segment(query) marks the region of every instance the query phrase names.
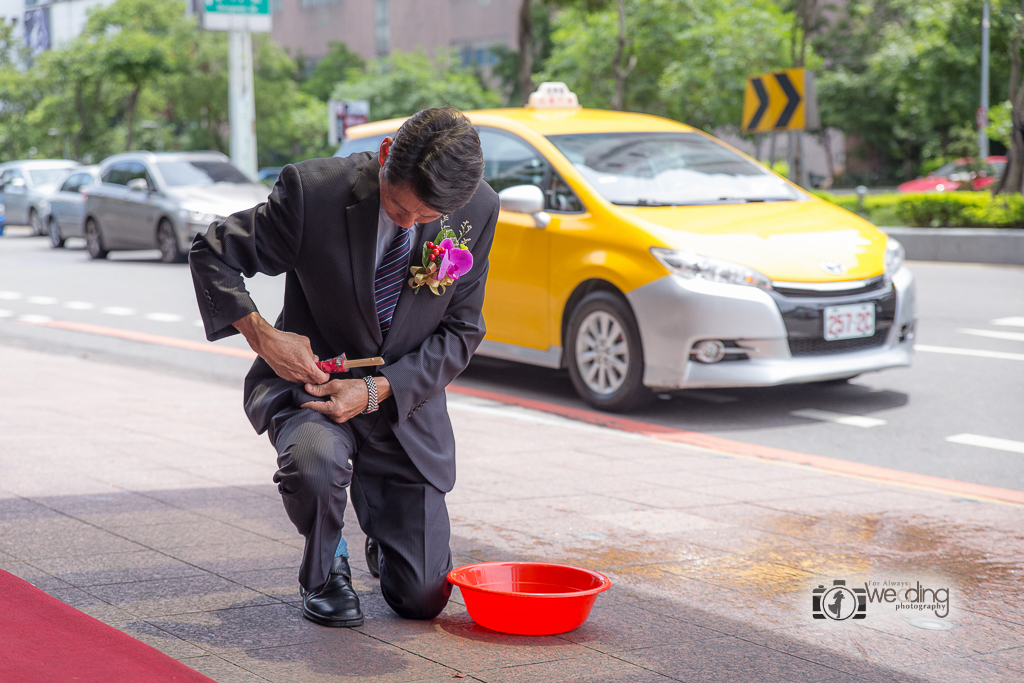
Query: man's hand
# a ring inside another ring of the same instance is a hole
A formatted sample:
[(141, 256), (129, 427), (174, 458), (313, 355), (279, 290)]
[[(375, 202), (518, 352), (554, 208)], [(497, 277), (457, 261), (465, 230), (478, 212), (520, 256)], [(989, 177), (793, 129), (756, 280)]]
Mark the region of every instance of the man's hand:
[(293, 333), (277, 330), (267, 323), (258, 313), (254, 312), (232, 324), (243, 334), (253, 350), (266, 361), (279, 377), (295, 383), (307, 383), (320, 384), (329, 380), (329, 375), (318, 368), (315, 363), (319, 360), (313, 353), (308, 338)]
[(360, 379), (350, 379), (346, 380), (333, 380), (321, 385), (306, 384), (305, 390), (314, 396), (321, 397), (329, 396), (329, 401), (311, 401), (299, 406), (321, 413), (339, 424), (344, 423), (366, 410), (368, 403), (368, 390), (365, 382)]
[[(322, 385), (306, 384), (305, 390), (312, 395), (319, 397), (329, 396), (329, 401), (314, 401), (303, 404), (299, 407), (310, 409), (320, 413), (340, 424), (346, 422), (367, 409), (369, 397), (365, 381), (360, 379), (351, 380), (334, 380)], [(375, 378), (379, 403), (392, 395), (391, 385), (386, 378), (379, 376)]]

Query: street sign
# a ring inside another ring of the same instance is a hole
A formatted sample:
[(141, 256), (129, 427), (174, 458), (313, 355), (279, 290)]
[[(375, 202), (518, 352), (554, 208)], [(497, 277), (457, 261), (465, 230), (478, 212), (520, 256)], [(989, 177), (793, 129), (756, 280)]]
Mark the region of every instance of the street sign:
[(756, 75), (748, 79), (744, 99), (741, 129), (747, 133), (811, 130), (819, 127), (817, 106), (812, 73), (800, 68)]
[(365, 100), (344, 100), (340, 101), (330, 100), (328, 104), (328, 142), (332, 147), (340, 142), (343, 138), (347, 128), (369, 122), (370, 112), (369, 102)]
[(207, 30), (241, 31), (256, 32), (269, 32), (271, 29), (270, 0), (203, 0), (202, 21), (203, 28)]

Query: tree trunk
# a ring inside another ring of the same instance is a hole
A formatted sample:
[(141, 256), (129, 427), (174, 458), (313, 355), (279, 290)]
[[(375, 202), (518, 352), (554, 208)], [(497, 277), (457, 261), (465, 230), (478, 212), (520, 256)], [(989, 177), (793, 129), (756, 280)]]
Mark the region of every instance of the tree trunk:
[(835, 179), (835, 170), (833, 157), (830, 145), (830, 135), (829, 130), (826, 126), (822, 125), (819, 135), (825, 156), (828, 175), (833, 184)]
[(127, 134), (126, 139), (126, 151), (131, 151), (133, 143), (133, 132), (135, 112), (137, 107), (138, 99), (142, 86), (142, 84), (136, 85), (128, 99), (126, 115)]
[(625, 12), (625, 0), (618, 0), (619, 28), (616, 51), (613, 60), (613, 66), (615, 77), (615, 89), (611, 105), (612, 110), (620, 111), (624, 109), (625, 89), (626, 79), (636, 66), (637, 60), (636, 54), (631, 56), (626, 67), (622, 67), (621, 61), (627, 46), (633, 41), (626, 41)]
[[(1005, 173), (998, 186), (998, 191), (1006, 193), (1021, 193), (1024, 180), (1024, 138), (1021, 127), (1024, 116), (1024, 84), (1021, 80), (1021, 62), (1020, 47), (1024, 32), (1024, 18), (1018, 24), (1010, 43), (1010, 55), (1011, 66), (1009, 84), (1009, 98), (1011, 102), (1011, 148)], [(1022, 0), (1020, 12), (1024, 13), (1024, 0)]]
[(531, 6), (531, 0), (522, 0), (518, 20), (518, 42), (519, 56), (518, 85), (523, 106), (528, 103), (529, 95), (534, 91), (534, 85), (532, 77), (533, 46)]

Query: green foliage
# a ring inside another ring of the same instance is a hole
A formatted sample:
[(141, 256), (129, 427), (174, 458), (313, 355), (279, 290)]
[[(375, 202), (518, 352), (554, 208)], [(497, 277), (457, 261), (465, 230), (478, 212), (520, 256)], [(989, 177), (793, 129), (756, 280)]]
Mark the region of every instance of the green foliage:
[(335, 87), (332, 99), (369, 100), (372, 120), (378, 120), (409, 116), (424, 108), (450, 105), (464, 110), (494, 107), (501, 103), (498, 96), (485, 88), (473, 72), (458, 65), (454, 53), (441, 54), (433, 61), (423, 52), (408, 53), (397, 53), (374, 61), (365, 73), (356, 75)]
[(301, 86), (303, 92), (325, 102), (330, 98), (331, 94), (338, 83), (344, 81), (353, 70), (360, 71), (365, 70), (365, 62), (359, 55), (349, 50), (344, 43), (333, 41), (329, 43), (329, 53), (318, 62), (310, 75)]
[(916, 227), (977, 227), (1024, 228), (1024, 197), (1018, 194), (992, 196), (983, 192), (945, 192), (867, 195), (863, 201), (863, 207), (858, 207), (858, 196), (851, 194), (837, 195), (816, 191), (817, 196), (863, 216), (875, 224), (884, 226), (901, 225)]
[[(792, 15), (783, 12), (772, 0), (736, 0), (725, 5), (711, 0), (626, 0), (626, 30), (629, 41), (623, 61), (635, 56), (637, 65), (625, 82), (625, 109), (672, 117), (708, 131), (719, 126), (739, 126), (746, 78), (755, 73), (789, 66), (788, 43)], [(615, 86), (613, 59), (618, 31), (618, 12), (613, 5), (595, 12), (577, 6), (559, 13), (553, 23), (551, 55), (536, 79), (564, 81), (577, 93), (583, 106), (610, 109)]]
[(1011, 143), (1012, 123), (1011, 116), (1012, 108), (1012, 104), (1008, 99), (990, 108), (989, 115), (989, 123), (985, 130), (989, 139), (997, 141), (1009, 148)]
[(785, 178), (789, 179), (790, 167), (787, 161), (783, 159), (779, 159), (770, 167), (772, 171)]
[[(963, 155), (950, 148), (959, 143), (954, 133), (957, 128), (972, 128), (977, 105), (981, 14), (976, 3), (963, 0), (851, 0), (837, 22), (815, 42), (815, 50), (832, 67), (819, 73), (817, 88), (823, 124), (836, 127), (861, 140), (862, 148), (854, 157), (875, 153), (897, 171), (889, 180), (907, 179), (916, 176), (916, 167), (922, 159)], [(992, 94), (1005, 97), (1008, 68), (1005, 43), (1012, 31), (1012, 14), (996, 11), (992, 12)]]

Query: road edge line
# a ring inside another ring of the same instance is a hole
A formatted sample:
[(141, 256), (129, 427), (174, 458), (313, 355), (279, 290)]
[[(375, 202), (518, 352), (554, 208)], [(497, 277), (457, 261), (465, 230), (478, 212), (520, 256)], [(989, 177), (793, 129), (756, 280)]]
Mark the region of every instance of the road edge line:
[(256, 358), (256, 354), (250, 350), (214, 345), (208, 342), (199, 342), (178, 338), (119, 328), (114, 328), (86, 323), (67, 321), (54, 320), (46, 322), (34, 322), (18, 321), (19, 323), (118, 338), (147, 343), (230, 356), (252, 360)]
[(1024, 492), (903, 471), (825, 456), (815, 455), (743, 442), (711, 435), (652, 424), (629, 418), (555, 404), (545, 401), (474, 388), (450, 385), (447, 391), (544, 412), (595, 425), (646, 436), (665, 441), (684, 444), (731, 455), (750, 457), (812, 467), (826, 472), (981, 499), (995, 502), (1024, 505)]

